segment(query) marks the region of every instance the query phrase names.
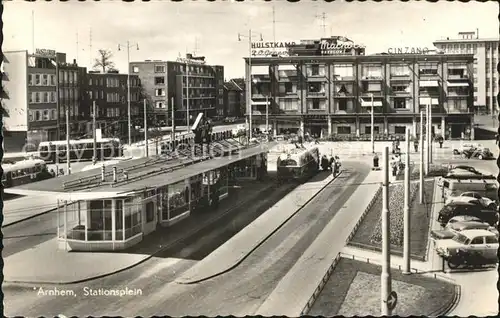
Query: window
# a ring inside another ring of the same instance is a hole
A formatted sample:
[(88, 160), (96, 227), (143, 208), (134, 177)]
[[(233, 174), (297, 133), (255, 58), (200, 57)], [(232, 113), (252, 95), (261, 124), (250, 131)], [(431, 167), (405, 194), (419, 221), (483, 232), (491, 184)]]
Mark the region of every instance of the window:
[(406, 126), (395, 126), (394, 130), (395, 132), (395, 134), (405, 134), (406, 132)]
[(43, 110), (43, 120), (49, 120), (49, 110)]
[(161, 89), (155, 89), (155, 96), (165, 96), (165, 90), (160, 88)]
[(394, 108), (397, 109), (405, 109), (406, 107), (406, 99), (402, 98), (395, 98), (394, 101)]
[(101, 95), (100, 93), (100, 99), (104, 99), (104, 91), (102, 90), (100, 91)]
[(165, 73), (165, 66), (163, 65), (155, 65), (154, 68), (155, 73)]
[(421, 63), (419, 66), (419, 75), (438, 75), (438, 63), (435, 63), (429, 62), (427, 63)]
[(382, 67), (379, 65), (364, 64), (366, 65), (362, 65), (362, 76), (365, 78), (378, 78), (382, 77)]
[(155, 77), (155, 85), (160, 85), (165, 84), (165, 78), (163, 77)]
[(313, 83), (309, 83), (309, 93), (324, 93), (324, 87), (322, 83), (314, 82)]
[(317, 64), (313, 64), (315, 65), (311, 65), (311, 75), (314, 76), (319, 75), (319, 65)]
[(139, 67), (137, 66), (133, 66), (132, 68), (132, 72), (135, 73), (139, 73)]
[(41, 85), (44, 86), (48, 86), (49, 81), (48, 78), (48, 74), (42, 74), (42, 81)]
[(223, 89), (219, 89), (219, 95), (223, 95)]
[(337, 129), (337, 134), (351, 134), (351, 127), (349, 126), (338, 126)]
[(40, 85), (40, 74), (35, 74), (35, 85)]
[(54, 74), (52, 75), (50, 75), (50, 84), (51, 86), (55, 86), (56, 84), (56, 75)]
[(39, 110), (35, 110), (35, 121), (40, 121), (41, 119), (41, 115)]
[(56, 109), (52, 109), (51, 112), (51, 119), (53, 120), (57, 120), (57, 111)]
[(319, 110), (320, 108), (320, 101), (318, 99), (314, 99), (313, 101), (312, 99), (312, 107), (311, 109), (315, 110)]
[(56, 92), (50, 92), (50, 102), (54, 103), (55, 101), (56, 103)]
[(364, 83), (368, 85), (365, 85), (365, 91), (370, 92), (380, 92), (382, 89), (381, 83)]
[(410, 86), (406, 85), (395, 85), (391, 86), (392, 91), (396, 93), (397, 92), (402, 93), (411, 91), (410, 90)]
[(474, 92), (477, 92), (478, 90), (477, 86), (474, 87)]
[(35, 103), (39, 103), (41, 102), (40, 93), (41, 92), (35, 92)]
[(478, 80), (475, 76), (474, 78), (474, 83), (477, 83), (478, 81)]
[(35, 101), (35, 93), (33, 92), (29, 94), (29, 103), (34, 103)]
[(155, 101), (155, 108), (165, 108), (165, 105), (163, 101)]
[(287, 111), (294, 111), (298, 109), (298, 104), (296, 101), (289, 99), (282, 99), (284, 100), (280, 100), (280, 109)]
[(348, 111), (352, 103), (352, 101), (345, 99), (339, 99), (338, 102), (338, 110), (341, 111)]
[(219, 105), (223, 105), (224, 103), (222, 98), (219, 98)]
[(293, 83), (289, 82), (285, 83), (284, 82), (285, 93), (294, 93), (294, 87)]
[(68, 83), (68, 73), (67, 71), (63, 71), (63, 73), (64, 83)]
[(498, 243), (498, 239), (494, 236), (486, 236), (485, 239), (485, 243), (488, 244), (496, 244)]
[(472, 245), (483, 244), (484, 240), (483, 241), (483, 237), (478, 237), (474, 238), (471, 242)]
[(391, 65), (390, 68), (390, 72), (391, 76), (409, 76), (410, 74), (410, 70), (408, 65), (403, 64), (401, 65)]
[(93, 85), (93, 81), (92, 78), (89, 78), (89, 86), (92, 86)]
[(29, 74), (28, 77), (28, 85), (32, 86), (33, 84), (33, 74)]
[(146, 205), (146, 221), (147, 223), (152, 222), (154, 221), (155, 215), (155, 206), (154, 202), (148, 202)]
[(476, 74), (477, 74), (477, 68), (473, 68), (473, 73)]
[(93, 99), (93, 92), (92, 91), (88, 91), (89, 99)]
[[(370, 125), (366, 125), (365, 128), (365, 134), (371, 134), (371, 127)], [(380, 129), (379, 128), (381, 127), (377, 126), (374, 126), (374, 134), (379, 134)]]
[(44, 92), (42, 93), (43, 97), (43, 101), (44, 103), (48, 103), (49, 101), (49, 92)]
[(354, 66), (351, 64), (338, 64), (334, 65), (334, 74), (335, 76), (340, 78), (349, 77), (353, 77), (354, 71)]
[(34, 112), (33, 110), (29, 110), (28, 112), (28, 116), (30, 117), (28, 117), (30, 122), (34, 121), (35, 115), (34, 117)]

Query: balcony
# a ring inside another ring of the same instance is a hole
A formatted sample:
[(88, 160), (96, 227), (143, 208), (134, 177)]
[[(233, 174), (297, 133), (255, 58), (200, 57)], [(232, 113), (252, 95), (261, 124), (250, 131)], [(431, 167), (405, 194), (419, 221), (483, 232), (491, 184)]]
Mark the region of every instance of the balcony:
[(447, 94), (448, 97), (468, 97), (470, 93), (468, 92), (471, 92), (467, 89), (461, 89), (449, 88)]
[(299, 96), (298, 92), (288, 92), (284, 93), (280, 93), (278, 96), (278, 97), (283, 98), (290, 99), (294, 99), (299, 98)]
[(334, 81), (337, 82), (350, 82), (355, 81), (355, 77), (352, 75), (346, 76), (338, 75), (334, 75), (333, 78)]
[(470, 77), (466, 74), (452, 74), (448, 73), (448, 79), (451, 80), (468, 80), (469, 78)]
[(411, 81), (411, 75), (409, 74), (391, 74), (390, 77), (390, 81), (399, 81), (404, 82)]
[(428, 80), (439, 79), (440, 77), (437, 71), (432, 71), (420, 70), (419, 74), (419, 78), (422, 79)]
[(379, 75), (363, 75), (361, 78), (362, 81), (381, 81), (383, 80), (383, 76), (381, 74)]
[(307, 94), (307, 98), (326, 98), (326, 92), (324, 91), (308, 91)]

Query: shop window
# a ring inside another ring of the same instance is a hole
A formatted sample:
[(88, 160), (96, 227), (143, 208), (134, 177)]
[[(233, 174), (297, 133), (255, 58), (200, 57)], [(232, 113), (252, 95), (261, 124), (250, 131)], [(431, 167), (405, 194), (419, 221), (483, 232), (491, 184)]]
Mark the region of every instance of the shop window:
[(395, 132), (395, 134), (405, 134), (406, 132), (406, 126), (395, 126), (394, 130)]
[(349, 126), (338, 126), (337, 129), (337, 134), (351, 134), (351, 127)]
[(187, 185), (185, 185), (184, 181), (177, 182), (179, 183), (172, 184), (168, 186), (168, 198), (169, 204), (170, 218), (176, 217), (176, 216), (180, 215), (185, 212), (189, 209), (189, 189)]
[[(371, 126), (367, 125), (366, 127), (365, 125), (365, 134), (371, 134)], [(378, 126), (374, 126), (374, 134), (379, 134), (380, 130), (380, 127)]]

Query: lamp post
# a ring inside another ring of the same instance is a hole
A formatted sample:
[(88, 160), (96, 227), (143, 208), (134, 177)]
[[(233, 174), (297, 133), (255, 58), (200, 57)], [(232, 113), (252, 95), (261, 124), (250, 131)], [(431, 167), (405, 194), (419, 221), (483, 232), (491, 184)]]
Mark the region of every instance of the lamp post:
[(190, 123), (190, 119), (189, 100), (189, 65), (186, 59), (185, 67), (186, 73), (185, 71), (186, 85), (186, 119), (187, 131), (190, 132), (191, 132)]
[(371, 141), (372, 153), (375, 153), (374, 140), (374, 102), (373, 93), (370, 94), (371, 100), (371, 130), (370, 128), (371, 136)]
[[(131, 133), (131, 111), (130, 90), (130, 69), (128, 69), (127, 74), (127, 89), (128, 121), (128, 143), (130, 146), (132, 142)], [(124, 45), (118, 44), (118, 51), (121, 51), (121, 47), (125, 47), (127, 50), (127, 56), (128, 68), (130, 68), (130, 48), (134, 46), (136, 46), (137, 50), (139, 50), (139, 48), (138, 43), (132, 44), (131, 44), (128, 40), (126, 45)]]
[[(250, 140), (252, 137), (252, 116), (253, 108), (251, 95), (252, 75), (251, 65), (252, 57), (252, 42), (253, 36), (252, 31), (250, 28), (247, 35), (238, 34), (238, 41), (242, 41), (244, 38), (248, 38), (248, 51), (249, 55), (248, 60), (248, 67), (249, 71), (247, 75), (246, 82), (246, 97), (247, 111), (249, 112), (248, 117), (248, 128), (249, 132), (248, 139)], [(262, 35), (260, 35), (260, 39), (262, 42)]]

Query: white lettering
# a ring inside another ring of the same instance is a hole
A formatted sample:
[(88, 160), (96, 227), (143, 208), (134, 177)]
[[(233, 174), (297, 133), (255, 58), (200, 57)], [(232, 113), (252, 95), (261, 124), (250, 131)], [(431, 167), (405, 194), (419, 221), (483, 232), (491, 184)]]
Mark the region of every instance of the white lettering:
[[(37, 293), (38, 296), (71, 296), (76, 297), (76, 293), (72, 290), (62, 289), (55, 287), (48, 289), (44, 289), (43, 287), (39, 287)], [(35, 291), (38, 288), (34, 287)]]
[(138, 288), (131, 289), (127, 287), (123, 288), (109, 289), (103, 288), (93, 289), (88, 287), (84, 287), (83, 292), (84, 296), (110, 296), (115, 297), (136, 296), (140, 296), (143, 294), (142, 289), (136, 289)]

